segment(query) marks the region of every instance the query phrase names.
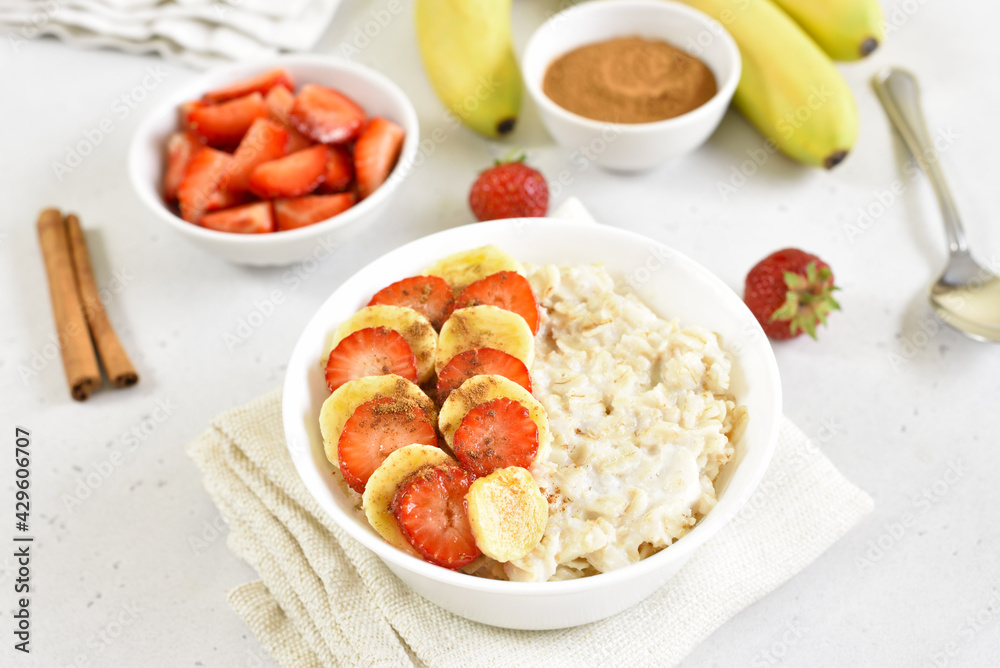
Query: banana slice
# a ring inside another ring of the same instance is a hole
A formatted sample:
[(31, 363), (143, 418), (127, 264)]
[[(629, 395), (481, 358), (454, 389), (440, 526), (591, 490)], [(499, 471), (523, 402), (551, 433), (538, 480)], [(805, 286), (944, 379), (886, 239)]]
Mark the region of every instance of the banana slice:
[(478, 305), (455, 310), (442, 327), (438, 340), (436, 366), (436, 371), (440, 372), (454, 356), (471, 349), (487, 347), (498, 349), (520, 359), (530, 370), (534, 357), (534, 338), (530, 328), (521, 315), (490, 305)]
[(496, 375), (477, 375), (467, 380), (457, 389), (451, 392), (441, 408), (439, 416), (439, 427), (449, 447), (453, 446), (454, 435), (466, 414), (474, 407), (482, 403), (501, 397), (505, 397), (522, 404), (528, 411), (538, 430), (538, 450), (534, 461), (543, 460), (547, 458), (552, 439), (552, 435), (544, 408), (530, 393), (518, 384), (502, 376)]
[(355, 332), (365, 328), (382, 326), (396, 331), (405, 338), (416, 358), (418, 382), (423, 383), (430, 379), (435, 371), (435, 356), (437, 345), (437, 334), (429, 321), (422, 315), (413, 309), (390, 305), (374, 305), (364, 307), (342, 323), (337, 329), (331, 342), (329, 350), (325, 351), (325, 357), (329, 358), (329, 353), (342, 339)]
[(482, 247), (452, 254), (437, 261), (424, 271), (422, 275), (434, 275), (442, 278), (451, 285), (453, 289), (459, 290), (475, 281), (500, 271), (514, 271), (523, 274), (523, 269), (520, 263), (513, 257), (493, 244)]
[(408, 380), (396, 375), (389, 375), (363, 377), (343, 384), (324, 401), (320, 415), (320, 427), (323, 437), (326, 456), (330, 462), (339, 467), (338, 445), (345, 423), (359, 406), (371, 399), (384, 396), (404, 398), (412, 401), (422, 409), (433, 424), (437, 416), (436, 408), (427, 395), (417, 386)]
[(370, 524), (385, 540), (394, 546), (414, 556), (421, 558), (400, 530), (393, 512), (392, 505), (397, 489), (411, 474), (426, 465), (438, 465), (454, 461), (445, 451), (432, 446), (420, 444), (411, 444), (398, 449), (390, 454), (372, 474), (367, 483), (362, 499), (363, 509)]
[(538, 484), (526, 469), (519, 467), (507, 467), (495, 471), (473, 482), (465, 497), (472, 531), (477, 545), (484, 554), (500, 562), (506, 562), (526, 556), (541, 541), (548, 518), (548, 503), (540, 491)]

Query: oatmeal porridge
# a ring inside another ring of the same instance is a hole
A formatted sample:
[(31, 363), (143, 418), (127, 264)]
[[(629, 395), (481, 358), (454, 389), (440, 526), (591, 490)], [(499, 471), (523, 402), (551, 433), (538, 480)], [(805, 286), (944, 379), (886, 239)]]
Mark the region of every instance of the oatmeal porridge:
[(532, 369), (533, 394), (545, 409), (553, 436), (552, 447), (530, 469), (549, 503), (549, 517), (540, 543), (526, 556), (503, 564), (503, 577), (522, 582), (568, 579), (612, 570), (640, 560), (679, 539), (716, 504), (715, 478), (733, 453), (733, 443), (747, 416), (729, 393), (731, 360), (713, 331), (660, 318), (629, 291), (618, 288), (602, 266), (524, 266), (543, 314)]

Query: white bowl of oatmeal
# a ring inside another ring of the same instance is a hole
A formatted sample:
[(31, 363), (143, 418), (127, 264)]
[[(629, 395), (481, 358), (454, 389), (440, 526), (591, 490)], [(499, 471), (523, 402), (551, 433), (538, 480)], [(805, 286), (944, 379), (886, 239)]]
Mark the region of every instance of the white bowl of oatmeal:
[[(612, 227), (547, 219), (516, 219), (458, 227), (411, 242), (379, 258), (350, 278), (323, 304), (303, 332), (289, 362), (283, 394), (283, 422), (292, 460), (309, 491), (333, 522), (373, 552), (405, 583), (436, 605), (475, 621), (507, 628), (546, 629), (575, 626), (608, 617), (643, 600), (677, 573), (694, 551), (733, 518), (754, 491), (771, 458), (781, 415), (780, 381), (770, 344), (741, 299), (707, 269), (657, 241)], [(549, 519), (541, 543), (525, 558), (504, 564), (485, 564), (474, 574), (440, 568), (388, 544), (367, 524), (357, 496), (343, 482), (336, 467), (327, 460), (317, 418), (328, 393), (319, 359), (334, 329), (389, 283), (417, 274), (442, 256), (494, 243), (522, 262), (542, 312), (531, 373), (533, 395), (544, 406), (552, 432), (552, 444), (530, 470), (549, 500)]]

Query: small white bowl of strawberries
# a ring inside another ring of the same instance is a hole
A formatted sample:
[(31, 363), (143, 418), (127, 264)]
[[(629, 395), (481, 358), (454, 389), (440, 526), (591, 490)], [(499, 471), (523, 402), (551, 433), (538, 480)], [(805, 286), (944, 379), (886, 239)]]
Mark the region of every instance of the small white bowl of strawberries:
[(257, 265), (283, 265), (313, 257), (321, 259), (379, 216), (411, 166), (419, 141), (419, 125), (411, 102), (391, 80), (361, 65), (322, 56), (287, 56), (262, 63), (238, 64), (210, 71), (169, 97), (142, 122), (131, 142), (128, 171), (137, 194), (154, 215), (201, 247), (235, 263)]

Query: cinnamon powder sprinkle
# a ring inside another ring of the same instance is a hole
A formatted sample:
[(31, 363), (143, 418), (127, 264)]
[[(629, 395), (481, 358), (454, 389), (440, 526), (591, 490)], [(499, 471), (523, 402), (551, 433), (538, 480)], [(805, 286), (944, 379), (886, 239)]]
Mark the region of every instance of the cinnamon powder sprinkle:
[(682, 115), (704, 104), (717, 93), (715, 76), (702, 61), (663, 41), (635, 37), (619, 38), (582, 46), (559, 57), (550, 64), (543, 79), (543, 91), (555, 103), (573, 113), (599, 121), (630, 124), (660, 121)]

